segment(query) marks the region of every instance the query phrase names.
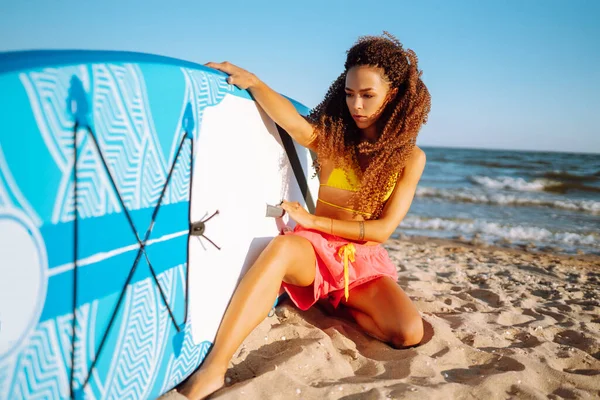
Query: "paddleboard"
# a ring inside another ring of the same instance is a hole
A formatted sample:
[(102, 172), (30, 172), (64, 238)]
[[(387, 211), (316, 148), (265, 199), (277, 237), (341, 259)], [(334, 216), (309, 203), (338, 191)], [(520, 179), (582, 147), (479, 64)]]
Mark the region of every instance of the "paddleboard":
[[(199, 366), (213, 342), (223, 314), (238, 282), (269, 241), (280, 232), (282, 221), (265, 217), (266, 204), (278, 204), (281, 198), (299, 202), (312, 211), (319, 185), (311, 170), (312, 154), (297, 144), (261, 110), (248, 93), (226, 83), (225, 74), (190, 62), (148, 54), (95, 51), (26, 51), (0, 54), (0, 399), (140, 399), (155, 398), (176, 386)], [(299, 113), (306, 115), (309, 109), (291, 99)]]

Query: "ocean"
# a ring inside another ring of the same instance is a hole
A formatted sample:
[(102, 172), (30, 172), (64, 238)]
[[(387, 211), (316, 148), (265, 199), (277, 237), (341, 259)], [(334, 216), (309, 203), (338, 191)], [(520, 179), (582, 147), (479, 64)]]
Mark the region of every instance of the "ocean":
[(567, 153), (422, 147), (427, 156), (427, 163), (410, 210), (394, 235), (423, 236), (455, 239), (555, 253), (600, 255), (600, 154), (579, 154)]

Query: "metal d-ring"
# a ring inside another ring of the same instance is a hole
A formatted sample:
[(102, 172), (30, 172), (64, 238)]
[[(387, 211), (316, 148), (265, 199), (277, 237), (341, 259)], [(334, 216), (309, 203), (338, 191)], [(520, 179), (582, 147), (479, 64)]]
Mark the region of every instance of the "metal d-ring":
[(195, 222), (191, 223), (189, 232), (190, 236), (197, 236), (199, 241), (201, 236), (209, 242), (216, 248), (221, 251), (221, 248), (217, 245), (210, 239), (203, 233), (205, 233), (206, 223), (215, 216), (219, 214), (219, 211), (217, 210), (209, 217), (200, 221)]
[(191, 224), (190, 231), (190, 235), (195, 236), (203, 236), (206, 228), (205, 224), (203, 221), (199, 221)]

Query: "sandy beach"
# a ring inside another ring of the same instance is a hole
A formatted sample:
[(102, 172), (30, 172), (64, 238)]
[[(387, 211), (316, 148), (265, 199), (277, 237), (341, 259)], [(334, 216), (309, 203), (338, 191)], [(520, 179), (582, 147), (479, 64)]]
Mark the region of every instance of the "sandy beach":
[(416, 303), (422, 314), (426, 330), (425, 338), (419, 347), (397, 350), (362, 333), (354, 323), (328, 315), (319, 306), (302, 313), (287, 300), (280, 305), (274, 315), (265, 319), (245, 341), (232, 360), (227, 375), (227, 386), (215, 393), (210, 399), (425, 399), (502, 399), (515, 398), (538, 399), (580, 399), (600, 397), (600, 258), (596, 256), (574, 256), (537, 253), (444, 240), (413, 238), (388, 241), (385, 246), (398, 267), (400, 285)]

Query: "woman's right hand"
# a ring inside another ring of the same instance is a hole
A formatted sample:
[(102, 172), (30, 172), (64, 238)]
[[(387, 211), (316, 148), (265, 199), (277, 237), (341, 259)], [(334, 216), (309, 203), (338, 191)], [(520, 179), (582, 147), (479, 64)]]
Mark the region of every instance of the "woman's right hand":
[(215, 63), (213, 62), (209, 62), (204, 65), (218, 70), (224, 72), (230, 76), (227, 79), (227, 83), (234, 85), (243, 90), (247, 89), (251, 87), (257, 83), (257, 79), (255, 75), (235, 65), (228, 62)]

